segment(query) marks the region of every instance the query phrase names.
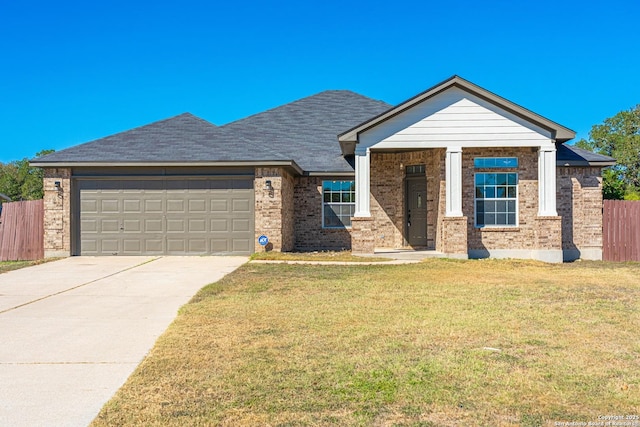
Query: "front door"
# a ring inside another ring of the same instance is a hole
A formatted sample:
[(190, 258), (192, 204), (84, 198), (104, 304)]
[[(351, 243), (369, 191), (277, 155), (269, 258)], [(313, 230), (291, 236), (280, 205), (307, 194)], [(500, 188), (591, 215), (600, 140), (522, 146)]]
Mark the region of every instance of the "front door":
[(426, 178), (423, 172), (422, 174), (411, 175), (407, 175), (406, 182), (406, 216), (405, 220), (407, 241), (410, 246), (427, 246), (427, 228), (426, 187)]

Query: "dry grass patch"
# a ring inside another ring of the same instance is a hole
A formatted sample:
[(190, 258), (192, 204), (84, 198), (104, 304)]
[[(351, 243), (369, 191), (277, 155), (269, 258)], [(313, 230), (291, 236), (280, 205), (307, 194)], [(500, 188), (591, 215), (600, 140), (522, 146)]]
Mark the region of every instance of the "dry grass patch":
[(272, 251), (268, 252), (258, 252), (251, 255), (251, 260), (264, 260), (287, 261), (325, 261), (348, 262), (381, 262), (390, 261), (390, 258), (378, 257), (366, 257), (353, 255), (350, 251), (328, 251), (306, 252), (279, 252)]
[(93, 425), (264, 425), (501, 426), (528, 426), (551, 425), (555, 421), (596, 421), (599, 414), (637, 414), (640, 407), (640, 344), (637, 331), (640, 326), (640, 264), (581, 263), (553, 265), (522, 261), (459, 261), (434, 259), (420, 264), (393, 266), (246, 265), (219, 282), (206, 287), (186, 306), (144, 362), (98, 416)]

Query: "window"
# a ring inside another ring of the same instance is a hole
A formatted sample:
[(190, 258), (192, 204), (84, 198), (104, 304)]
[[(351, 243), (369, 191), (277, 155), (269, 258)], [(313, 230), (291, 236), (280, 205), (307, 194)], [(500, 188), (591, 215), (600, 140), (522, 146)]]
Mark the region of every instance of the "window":
[(492, 157), (490, 158), (474, 158), (474, 168), (518, 168), (518, 157)]
[(323, 199), (323, 213), (322, 220), (323, 228), (343, 228), (351, 226), (351, 218), (355, 212), (355, 181), (350, 180), (348, 181), (323, 181), (322, 185)]
[(475, 173), (475, 219), (476, 227), (495, 226), (517, 226), (517, 197), (518, 173)]

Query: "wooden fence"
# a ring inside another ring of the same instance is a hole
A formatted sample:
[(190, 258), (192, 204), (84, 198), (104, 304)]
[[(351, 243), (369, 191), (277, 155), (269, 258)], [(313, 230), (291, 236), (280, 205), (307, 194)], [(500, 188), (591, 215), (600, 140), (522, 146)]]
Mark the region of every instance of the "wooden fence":
[(603, 259), (607, 261), (640, 261), (640, 201), (627, 201), (605, 200), (603, 214)]
[(29, 260), (35, 260), (44, 258), (44, 226), (43, 222), (44, 210), (43, 200), (37, 200), (33, 201), (28, 201), (4, 203), (2, 206), (2, 211), (0, 215), (0, 261)]

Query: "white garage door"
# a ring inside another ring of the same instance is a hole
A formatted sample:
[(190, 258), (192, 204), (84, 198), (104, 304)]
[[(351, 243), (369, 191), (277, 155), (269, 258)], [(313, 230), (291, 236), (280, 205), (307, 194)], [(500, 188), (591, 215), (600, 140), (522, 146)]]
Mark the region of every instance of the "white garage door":
[(78, 243), (80, 255), (151, 255), (250, 254), (254, 248), (254, 203), (253, 178), (230, 178), (176, 179), (78, 180), (80, 226)]

